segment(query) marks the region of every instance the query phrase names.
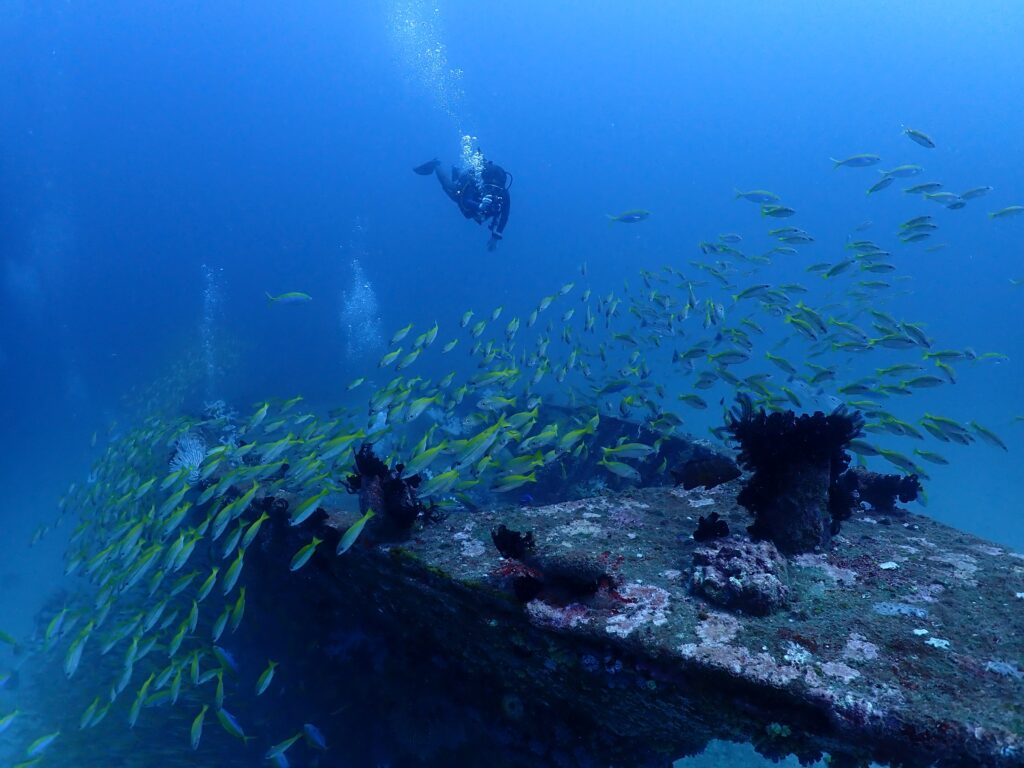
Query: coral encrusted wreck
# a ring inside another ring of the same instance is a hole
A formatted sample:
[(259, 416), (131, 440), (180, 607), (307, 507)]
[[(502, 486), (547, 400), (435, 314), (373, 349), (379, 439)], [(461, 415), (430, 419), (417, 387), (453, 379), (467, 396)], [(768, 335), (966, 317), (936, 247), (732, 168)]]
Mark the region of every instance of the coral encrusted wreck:
[(749, 398), (742, 396), (729, 416), (726, 429), (739, 445), (739, 465), (753, 473), (736, 500), (754, 515), (754, 523), (747, 529), (755, 539), (769, 539), (785, 554), (811, 551), (828, 543), (832, 535), (838, 532), (841, 521), (849, 517), (857, 497), (839, 482), (851, 459), (845, 448), (862, 431), (863, 419), (859, 412), (850, 412), (841, 406), (827, 416), (821, 412), (799, 415), (791, 411), (767, 413), (762, 409), (755, 411)]

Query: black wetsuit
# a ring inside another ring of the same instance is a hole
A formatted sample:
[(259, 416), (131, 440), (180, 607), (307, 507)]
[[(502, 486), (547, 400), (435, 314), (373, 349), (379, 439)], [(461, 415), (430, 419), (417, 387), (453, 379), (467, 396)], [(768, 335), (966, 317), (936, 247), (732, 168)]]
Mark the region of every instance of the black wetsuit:
[(492, 248), (501, 238), (510, 213), (509, 176), (506, 171), (494, 163), (487, 161), (478, 178), (474, 172), (452, 167), (450, 178), (441, 172), (439, 164), (433, 169), (444, 191), (459, 207), (464, 216), (481, 223), (489, 220), (488, 228), (492, 234), (488, 245)]

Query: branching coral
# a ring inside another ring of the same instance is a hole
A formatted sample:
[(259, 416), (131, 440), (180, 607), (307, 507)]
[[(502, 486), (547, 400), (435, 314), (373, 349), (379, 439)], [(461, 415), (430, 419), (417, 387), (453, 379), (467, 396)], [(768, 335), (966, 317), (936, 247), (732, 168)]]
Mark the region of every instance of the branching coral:
[(840, 480), (851, 460), (845, 449), (850, 441), (860, 434), (864, 422), (859, 412), (850, 412), (841, 406), (827, 416), (821, 412), (799, 415), (791, 411), (767, 413), (762, 409), (755, 411), (749, 398), (741, 396), (737, 407), (730, 413), (726, 429), (740, 447), (739, 464), (754, 474), (738, 496), (738, 502), (754, 515), (755, 521), (748, 529), (753, 537), (771, 539), (783, 552), (804, 552), (825, 544), (838, 531), (840, 522), (850, 516), (855, 498)]

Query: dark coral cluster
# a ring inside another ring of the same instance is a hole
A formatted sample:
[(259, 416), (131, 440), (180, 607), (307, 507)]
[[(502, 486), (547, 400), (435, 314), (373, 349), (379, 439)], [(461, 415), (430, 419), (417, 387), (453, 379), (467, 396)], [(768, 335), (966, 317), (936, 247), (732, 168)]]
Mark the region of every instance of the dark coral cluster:
[(889, 513), (896, 511), (896, 502), (907, 503), (914, 501), (923, 490), (916, 474), (906, 475), (875, 473), (859, 467), (854, 467), (842, 477), (842, 485), (857, 496), (858, 500), (869, 504), (875, 511)]
[(706, 518), (703, 516), (699, 516), (698, 524), (693, 536), (694, 540), (700, 542), (704, 542), (728, 536), (730, 532), (727, 522), (719, 516), (717, 512), (713, 512)]
[(712, 488), (740, 477), (741, 471), (737, 465), (729, 458), (698, 445), (689, 459), (670, 471), (676, 484), (683, 486), (684, 490), (691, 490), (698, 487)]
[(571, 550), (544, 553), (529, 560), (530, 564), (537, 568), (542, 573), (546, 595), (555, 595), (557, 600), (565, 602), (587, 598), (597, 593), (600, 589), (612, 586), (616, 580), (600, 557), (595, 557), (585, 552)]
[(615, 581), (606, 564), (599, 558), (577, 551), (537, 552), (533, 533), (515, 531), (502, 524), (491, 531), (492, 542), (506, 561), (495, 574), (510, 584), (518, 599), (525, 603), (543, 594), (544, 599), (560, 604), (588, 598), (613, 585)]
[(373, 509), (385, 522), (398, 531), (408, 530), (420, 515), (428, 518), (431, 512), (419, 499), (416, 491), (421, 481), (420, 475), (402, 476), (404, 465), (400, 464), (391, 469), (376, 455), (371, 444), (364, 443), (355, 456), (355, 472), (343, 482), (349, 492), (360, 496), (360, 511), (365, 513), (366, 509)]
[(807, 551), (825, 543), (838, 531), (841, 521), (849, 517), (855, 505), (855, 498), (840, 480), (851, 462), (846, 447), (862, 431), (863, 419), (859, 412), (850, 412), (841, 406), (828, 415), (821, 412), (798, 415), (791, 411), (767, 413), (762, 409), (755, 410), (749, 398), (741, 395), (738, 406), (730, 413), (726, 429), (739, 446), (738, 464), (754, 474), (738, 496), (738, 502), (752, 513), (755, 519), (749, 530), (754, 537), (770, 539), (786, 552)]
[(848, 467), (850, 458), (845, 449), (861, 432), (864, 421), (859, 411), (850, 412), (842, 405), (828, 415), (821, 412), (798, 415), (791, 410), (768, 413), (762, 408), (755, 411), (749, 398), (741, 396), (738, 405), (729, 414), (727, 430), (740, 447), (738, 461), (746, 469), (767, 474), (764, 480), (779, 479), (792, 464), (828, 462), (832, 474), (838, 476)]
[(491, 535), (493, 543), (503, 557), (518, 560), (523, 560), (527, 553), (535, 547), (533, 532), (522, 533), (508, 528), (504, 524), (500, 524), (496, 529), (492, 530)]

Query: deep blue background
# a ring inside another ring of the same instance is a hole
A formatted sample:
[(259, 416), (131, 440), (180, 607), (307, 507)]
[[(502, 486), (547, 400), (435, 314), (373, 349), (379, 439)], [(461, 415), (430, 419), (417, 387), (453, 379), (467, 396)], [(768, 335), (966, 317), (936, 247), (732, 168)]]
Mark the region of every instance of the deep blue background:
[[(1024, 411), (1020, 287), (1024, 219), (991, 222), (983, 213), (1024, 199), (1023, 7), (1017, 3), (921, 2), (555, 3), (362, 3), (0, 3), (0, 10), (0, 421), (4, 436), (0, 596), (22, 624), (58, 573), (59, 538), (30, 551), (24, 544), (68, 482), (86, 474), (95, 430), (101, 443), (126, 391), (151, 382), (198, 345), (205, 263), (222, 268), (223, 307), (216, 330), (236, 361), (219, 392), (242, 407), (271, 395), (303, 394), (316, 404), (341, 400), (346, 382), (374, 369), (375, 358), (347, 360), (339, 313), (354, 241), (377, 295), (386, 335), (407, 322), (443, 321), (442, 340), (464, 308), (510, 304), (524, 311), (588, 265), (595, 290), (608, 291), (643, 268), (698, 259), (697, 240), (733, 230), (768, 248), (755, 207), (733, 200), (733, 188), (768, 187), (783, 195), (818, 241), (793, 262), (791, 278), (806, 281), (805, 265), (838, 258), (854, 224), (872, 218), (871, 236), (889, 244), (897, 222), (925, 211), (940, 219), (946, 250), (902, 249), (896, 261), (914, 279), (898, 313), (925, 322), (942, 347), (970, 345), (1009, 353), (1010, 363), (962, 372), (960, 385), (920, 396), (927, 409), (989, 424), (1008, 439), (1016, 455), (978, 446), (955, 453), (955, 466), (934, 475), (929, 514), (1003, 542), (1024, 547), (1018, 460), (1024, 427), (1009, 418)], [(431, 181), (409, 170), (431, 156), (454, 162), (463, 130), (515, 176), (512, 220), (498, 252), (485, 251), (486, 233), (459, 215)], [(867, 198), (874, 170), (831, 170), (829, 156), (882, 153), (885, 167), (917, 161), (952, 190), (992, 184), (992, 196), (954, 213), (910, 199), (895, 187)], [(643, 225), (608, 227), (604, 215), (638, 206), (655, 212)], [(307, 290), (315, 301), (303, 307), (268, 307), (263, 294)], [(940, 146), (926, 151), (900, 135), (903, 124), (928, 131)], [(440, 49), (436, 70), (417, 54)]]

